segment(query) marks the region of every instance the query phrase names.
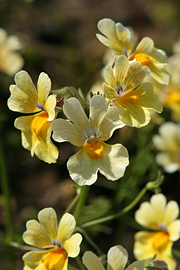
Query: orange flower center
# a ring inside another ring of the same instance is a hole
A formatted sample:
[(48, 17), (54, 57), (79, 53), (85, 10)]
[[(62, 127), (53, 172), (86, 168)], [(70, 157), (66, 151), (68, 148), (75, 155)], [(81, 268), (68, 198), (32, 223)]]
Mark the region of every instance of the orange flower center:
[(140, 53), (136, 54), (129, 59), (132, 60), (137, 59), (135, 60), (139, 62), (144, 66), (148, 66), (150, 63), (150, 59), (148, 55), (144, 53)]
[(45, 128), (50, 125), (50, 122), (47, 122), (48, 117), (48, 113), (45, 111), (44, 111), (40, 113), (33, 119), (31, 126), (31, 128), (32, 132), (33, 132), (38, 135), (40, 135)]
[(82, 149), (83, 149), (90, 158), (94, 160), (97, 159), (101, 159), (102, 157), (103, 156), (105, 143), (101, 141), (97, 141), (97, 142), (93, 144), (89, 143), (85, 143), (85, 144)]
[(128, 93), (127, 93), (121, 96), (119, 96), (119, 98), (115, 101), (115, 105), (122, 105), (123, 107), (123, 104), (131, 104), (129, 103), (133, 104), (135, 103), (139, 100), (139, 96), (133, 91)]
[(169, 242), (170, 241), (169, 238), (169, 234), (166, 232), (157, 232), (153, 237), (153, 243), (152, 243), (155, 250), (159, 251), (165, 248)]
[(67, 253), (64, 249), (58, 247), (49, 252), (44, 256), (44, 260), (43, 261), (44, 265), (48, 270), (63, 269), (65, 263), (66, 265), (67, 263), (68, 256)]

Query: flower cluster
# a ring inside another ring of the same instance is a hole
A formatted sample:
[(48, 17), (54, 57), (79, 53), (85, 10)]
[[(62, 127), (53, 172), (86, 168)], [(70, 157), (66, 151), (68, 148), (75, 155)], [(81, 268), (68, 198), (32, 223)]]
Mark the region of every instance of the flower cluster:
[[(36, 88), (28, 73), (22, 69), (15, 76), (15, 83), (9, 87), (11, 95), (8, 100), (8, 109), (27, 115), (18, 117), (14, 123), (15, 127), (21, 131), (22, 143), (23, 147), (31, 152), (31, 156), (35, 155), (41, 160), (48, 163), (57, 163), (59, 152), (53, 141), (61, 143), (68, 142), (80, 149), (68, 159), (67, 166), (71, 179), (77, 184), (76, 188), (81, 192), (84, 186), (89, 186), (95, 183), (100, 172), (107, 180), (116, 181), (124, 176), (126, 169), (129, 164), (129, 157), (128, 150), (119, 142), (112, 144), (108, 141), (115, 131), (133, 127), (139, 129), (147, 125), (151, 120), (152, 112), (155, 114), (163, 112), (163, 104), (170, 104), (176, 94), (170, 94), (163, 100), (155, 89), (157, 85), (166, 88), (169, 82), (169, 75), (166, 52), (154, 47), (154, 43), (150, 37), (144, 37), (136, 47), (135, 45), (134, 36), (131, 30), (121, 24), (106, 18), (99, 21), (98, 28), (102, 34), (97, 34), (97, 38), (111, 50), (110, 62), (103, 69), (103, 80), (98, 83), (98, 90), (95, 94), (90, 93), (88, 98), (84, 97), (80, 90), (76, 90), (72, 87), (66, 87), (56, 90), (51, 90), (51, 80), (45, 72), (40, 73)], [(126, 250), (118, 244), (109, 249), (107, 256), (107, 270), (142, 270), (146, 268), (163, 270), (168, 268), (174, 270), (176, 266), (176, 262), (172, 254), (172, 243), (180, 238), (180, 220), (178, 220), (179, 210), (178, 204), (174, 201), (167, 203), (164, 195), (160, 193), (152, 196), (150, 203), (144, 202), (136, 212), (135, 219), (138, 223), (151, 231), (142, 231), (135, 234), (134, 254), (136, 259), (145, 261), (139, 261), (127, 266), (128, 255)], [(74, 258), (78, 256), (82, 239), (81, 233), (72, 234), (75, 230), (81, 232), (81, 228), (76, 227), (75, 215), (67, 213), (63, 215), (58, 226), (56, 212), (51, 208), (45, 208), (38, 213), (38, 221), (33, 220), (27, 221), (27, 229), (23, 236), (24, 241), (32, 246), (32, 250), (24, 255), (25, 270), (67, 270), (68, 262), (68, 257)], [(156, 159), (158, 164), (163, 166), (164, 170), (168, 172), (173, 172), (180, 169), (180, 126), (174, 123), (169, 122), (164, 124), (159, 128), (160, 135), (154, 136), (153, 141), (156, 147), (163, 152), (158, 154)], [(104, 265), (96, 255), (90, 251), (86, 251), (81, 260), (88, 270), (105, 270)], [(170, 106), (176, 109), (175, 115), (177, 120), (180, 111), (174, 103)], [(157, 191), (161, 181), (157, 181), (152, 189)], [(134, 206), (141, 197), (137, 197), (130, 206)], [(1, 41), (7, 36), (0, 32)], [(71, 210), (75, 206), (76, 200), (71, 204)], [(150, 260), (150, 264), (146, 266), (146, 260)], [(157, 260), (151, 263), (155, 255)], [(127, 212), (128, 206), (122, 213)], [(107, 220), (115, 217), (109, 216)], [(150, 186), (146, 185), (146, 190)]]

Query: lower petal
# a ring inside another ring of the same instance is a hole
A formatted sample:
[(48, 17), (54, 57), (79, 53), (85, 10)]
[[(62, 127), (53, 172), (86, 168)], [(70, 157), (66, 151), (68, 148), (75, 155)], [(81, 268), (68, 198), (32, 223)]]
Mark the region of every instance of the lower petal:
[(104, 175), (108, 180), (113, 180), (111, 181), (117, 180), (123, 176), (126, 168), (129, 163), (129, 157), (128, 152), (126, 148), (120, 144), (110, 145), (104, 143), (104, 153), (101, 159), (98, 160), (98, 166), (100, 173)]
[(80, 151), (71, 157), (70, 158), (67, 163), (67, 167), (69, 171), (71, 177), (77, 184), (81, 186), (86, 185), (90, 185), (94, 183), (97, 179), (97, 175), (98, 169), (96, 160), (92, 160), (86, 153), (82, 148)]

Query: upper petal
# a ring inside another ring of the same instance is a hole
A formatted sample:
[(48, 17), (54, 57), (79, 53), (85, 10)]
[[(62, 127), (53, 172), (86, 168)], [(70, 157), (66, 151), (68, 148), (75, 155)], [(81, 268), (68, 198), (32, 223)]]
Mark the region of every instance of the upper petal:
[(47, 234), (48, 235), (50, 239), (55, 239), (57, 235), (57, 217), (56, 213), (53, 208), (45, 208), (39, 212), (38, 217), (40, 223), (44, 228), (46, 230)]
[(119, 118), (119, 111), (117, 107), (115, 106), (111, 106), (113, 107), (110, 107), (100, 123), (99, 127), (101, 131), (102, 136), (102, 140), (105, 141), (109, 139), (112, 135), (114, 131), (115, 130), (124, 126), (124, 123), (121, 122)]
[(34, 220), (29, 220), (26, 224), (27, 229), (24, 233), (23, 235), (23, 239), (26, 243), (36, 247), (43, 248), (50, 247), (51, 245), (51, 240), (50, 235), (48, 235), (46, 230), (38, 221)]
[(78, 99), (73, 97), (68, 99), (64, 102), (63, 109), (63, 111), (67, 118), (73, 122), (82, 132), (87, 128), (88, 124), (88, 119)]
[(108, 251), (107, 258), (108, 263), (107, 266), (107, 270), (124, 270), (125, 267), (128, 259), (128, 254), (126, 250), (122, 246), (118, 245), (113, 247)]
[(63, 215), (60, 221), (58, 230), (57, 239), (58, 240), (63, 243), (70, 237), (74, 230), (76, 225), (76, 222), (74, 216), (68, 213), (67, 213)]
[(80, 246), (82, 239), (82, 238), (81, 234), (77, 233), (73, 235), (69, 238), (69, 239), (65, 241), (64, 246), (64, 247), (68, 254), (68, 256), (73, 258), (77, 256), (78, 256), (78, 255), (80, 251)]
[(179, 207), (177, 203), (178, 202), (173, 201), (169, 201), (167, 204), (164, 214), (163, 222), (166, 224), (169, 224), (175, 220), (179, 215)]
[(31, 113), (39, 111), (40, 110), (36, 108), (36, 106), (38, 99), (37, 92), (33, 83), (30, 77), (27, 72), (23, 71), (21, 71), (16, 74), (15, 79), (16, 85), (11, 85), (10, 88), (11, 95), (9, 99), (8, 100), (8, 106), (11, 110), (20, 112), (25, 113)]
[(50, 95), (47, 99), (45, 103), (45, 108), (47, 112), (49, 117), (48, 120), (49, 121), (55, 120), (54, 119), (56, 115), (55, 109), (56, 103), (56, 99), (55, 95)]
[(74, 124), (67, 120), (61, 119), (55, 119), (51, 124), (51, 125), (53, 132), (53, 138), (54, 140), (59, 142), (68, 141), (72, 144), (76, 146), (81, 147), (83, 144), (83, 140), (82, 135), (80, 131), (77, 126), (74, 125)]
[(147, 74), (147, 73), (146, 69), (142, 67), (141, 63), (137, 62), (131, 62), (129, 66), (126, 77), (124, 79), (124, 83), (126, 87), (126, 91), (135, 89), (136, 88), (140, 85), (142, 81), (145, 77)]
[(115, 62), (115, 66), (114, 68), (116, 81), (116, 85), (123, 83), (124, 80), (127, 74), (129, 66), (129, 62), (127, 58), (128, 57), (126, 57), (122, 55), (118, 57)]
[(100, 122), (103, 118), (108, 109), (108, 104), (106, 100), (101, 96), (96, 95), (92, 97), (90, 101), (90, 111), (89, 120), (91, 128), (96, 129), (98, 129)]
[(156, 219), (156, 222), (159, 223), (163, 221), (163, 219), (166, 207), (166, 201), (167, 203), (166, 197), (162, 194), (158, 193), (160, 194), (156, 194), (151, 197), (150, 202), (154, 210)]
[(105, 270), (105, 269), (102, 264), (100, 260), (94, 253), (90, 251), (86, 251), (83, 256), (82, 259), (83, 263), (87, 268), (89, 270)]
[(37, 84), (38, 94), (38, 103), (44, 105), (45, 105), (47, 98), (51, 90), (51, 81), (47, 74), (43, 72), (41, 72), (39, 76)]

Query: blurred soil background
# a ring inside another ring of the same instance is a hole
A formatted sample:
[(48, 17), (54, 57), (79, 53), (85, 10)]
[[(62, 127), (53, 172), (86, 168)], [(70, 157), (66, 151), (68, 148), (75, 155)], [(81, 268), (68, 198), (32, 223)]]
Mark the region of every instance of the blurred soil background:
[[(126, 26), (131, 26), (139, 35), (139, 40), (146, 36), (152, 37), (156, 47), (165, 50), (169, 57), (172, 53), (172, 44), (178, 40), (180, 33), (180, 1), (172, 0), (68, 0), (36, 0), (32, 1), (16, 0), (1, 0), (0, 5), (0, 27), (4, 28), (9, 35), (17, 35), (23, 44), (23, 48), (20, 52), (25, 62), (23, 69), (27, 71), (36, 85), (39, 73), (43, 71), (48, 74), (52, 82), (52, 89), (57, 89), (66, 86), (71, 86), (82, 89), (85, 95), (94, 83), (101, 78), (102, 60), (106, 47), (100, 43), (96, 37), (96, 33), (98, 33), (97, 24), (100, 19), (107, 17)], [(9, 96), (9, 85), (14, 84), (14, 78), (0, 72), (0, 136), (5, 164), (10, 190), (13, 224), (13, 240), (23, 245), (22, 234), (25, 230), (25, 224), (28, 219), (37, 218), (38, 211), (45, 207), (54, 207), (59, 217), (61, 216), (75, 195), (74, 183), (70, 180), (65, 161), (77, 150), (68, 143), (56, 144), (60, 150), (60, 154), (57, 164), (49, 165), (39, 160), (35, 155), (32, 159), (29, 152), (22, 147), (21, 142), (20, 131), (14, 128), (14, 120), (21, 114), (10, 111), (7, 106), (7, 100)], [(151, 123), (142, 129), (126, 128), (116, 132), (110, 142), (120, 142), (128, 149), (130, 156), (130, 164), (123, 179), (115, 183), (109, 181), (100, 176), (96, 184), (91, 187), (86, 209), (82, 217), (82, 221), (101, 216), (118, 211), (132, 201), (147, 181), (155, 180), (159, 168), (155, 162), (155, 150), (150, 142), (153, 134), (158, 132), (158, 126)], [(105, 254), (112, 245), (121, 244), (129, 251), (131, 263), (134, 259), (132, 254), (134, 233), (140, 229), (133, 219), (134, 211), (121, 219), (87, 230), (91, 236), (102, 249)], [(5, 202), (2, 194), (0, 200), (0, 264), (3, 270), (10, 269), (19, 270), (23, 269), (22, 255), (24, 252), (3, 243), (6, 236), (5, 212), (4, 208)], [(177, 172), (173, 174), (165, 174), (165, 181), (162, 186), (162, 192), (167, 196), (168, 200), (173, 199), (180, 203), (180, 185)], [(154, 193), (150, 192), (142, 200), (148, 199)], [(84, 243), (82, 254), (84, 250), (92, 248)], [(180, 243), (175, 243), (175, 247), (180, 249)]]

